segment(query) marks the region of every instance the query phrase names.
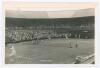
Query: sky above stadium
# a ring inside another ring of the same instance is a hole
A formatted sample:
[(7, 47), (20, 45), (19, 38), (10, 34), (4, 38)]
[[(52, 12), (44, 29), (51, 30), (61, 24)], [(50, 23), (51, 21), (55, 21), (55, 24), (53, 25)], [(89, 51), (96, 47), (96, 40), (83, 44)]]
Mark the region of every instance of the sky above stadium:
[(5, 1), (4, 6), (6, 13), (5, 12), (6, 17), (10, 17), (21, 18), (65, 18), (80, 17), (89, 16), (93, 16), (95, 15), (94, 11), (95, 5), (95, 3), (39, 3), (25, 2), (6, 2)]

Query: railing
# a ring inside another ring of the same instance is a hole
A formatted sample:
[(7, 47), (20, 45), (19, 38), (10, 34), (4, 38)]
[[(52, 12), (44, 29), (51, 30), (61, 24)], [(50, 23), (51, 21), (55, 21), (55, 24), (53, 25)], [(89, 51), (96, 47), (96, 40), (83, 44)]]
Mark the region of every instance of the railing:
[(94, 58), (94, 54), (91, 54), (91, 55), (84, 57), (80, 57), (82, 56), (75, 57), (77, 58), (74, 63), (73, 61), (73, 64), (94, 64), (95, 63)]

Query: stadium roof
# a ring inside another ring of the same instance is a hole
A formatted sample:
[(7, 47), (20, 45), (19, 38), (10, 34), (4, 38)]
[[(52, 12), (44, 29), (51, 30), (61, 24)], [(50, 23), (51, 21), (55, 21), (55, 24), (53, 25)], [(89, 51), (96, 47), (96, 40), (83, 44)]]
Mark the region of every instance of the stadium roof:
[(21, 2), (15, 3), (16, 2), (12, 3), (11, 2), (9, 3), (8, 1), (6, 4), (5, 2), (6, 17), (21, 18), (66, 18), (79, 17), (90, 16), (94, 16), (95, 12), (94, 14), (94, 4), (87, 3), (85, 4), (80, 3), (82, 4), (73, 4), (59, 3), (47, 3), (49, 4), (45, 3), (44, 4), (42, 3), (19, 3)]
[(68, 10), (54, 11), (6, 11), (6, 17), (10, 17), (19, 18), (66, 18), (79, 17), (90, 16), (94, 16), (94, 9), (84, 9), (80, 10)]

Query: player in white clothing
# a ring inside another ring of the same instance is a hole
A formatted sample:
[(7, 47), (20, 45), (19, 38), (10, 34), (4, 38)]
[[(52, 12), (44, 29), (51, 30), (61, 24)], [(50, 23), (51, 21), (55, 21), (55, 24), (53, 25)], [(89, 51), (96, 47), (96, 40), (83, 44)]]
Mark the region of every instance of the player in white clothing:
[(10, 52), (9, 57), (10, 57), (10, 61), (13, 62), (14, 60), (14, 56), (15, 58), (16, 53), (15, 49), (13, 45), (9, 45)]

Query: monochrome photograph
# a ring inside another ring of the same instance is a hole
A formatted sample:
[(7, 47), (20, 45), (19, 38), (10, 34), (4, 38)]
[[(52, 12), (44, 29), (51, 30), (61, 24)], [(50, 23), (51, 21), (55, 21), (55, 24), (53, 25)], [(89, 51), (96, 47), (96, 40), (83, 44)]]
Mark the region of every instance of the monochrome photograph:
[(5, 64), (95, 64), (95, 8), (93, 3), (80, 3), (76, 4), (74, 3), (70, 4), (66, 3), (25, 3), (15, 3), (17, 2), (12, 3), (6, 2), (5, 5)]

